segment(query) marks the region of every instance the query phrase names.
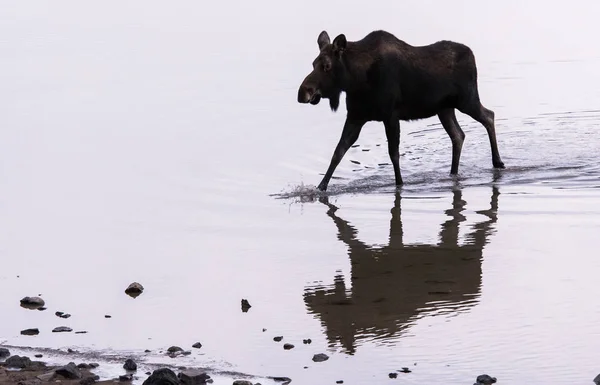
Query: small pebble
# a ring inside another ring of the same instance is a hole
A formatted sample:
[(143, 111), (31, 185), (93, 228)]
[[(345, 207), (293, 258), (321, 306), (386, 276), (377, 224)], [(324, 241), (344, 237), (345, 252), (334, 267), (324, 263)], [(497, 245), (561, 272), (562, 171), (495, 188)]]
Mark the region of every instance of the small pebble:
[(195, 343), (191, 346), (194, 348), (198, 349), (202, 347), (202, 344), (199, 342)]
[(389, 375), (388, 375), (390, 379), (393, 379), (397, 378), (398, 374), (396, 373), (389, 373)]
[(287, 343), (283, 345), (283, 348), (286, 350), (290, 350), (294, 348), (295, 346), (293, 344)]
[(104, 317), (108, 319), (108, 318), (112, 318), (112, 316), (110, 315), (105, 315)]
[(336, 381), (336, 384), (343, 384), (344, 381), (343, 380), (340, 380)]
[(277, 336), (272, 339), (276, 342), (281, 342), (283, 340), (283, 336)]

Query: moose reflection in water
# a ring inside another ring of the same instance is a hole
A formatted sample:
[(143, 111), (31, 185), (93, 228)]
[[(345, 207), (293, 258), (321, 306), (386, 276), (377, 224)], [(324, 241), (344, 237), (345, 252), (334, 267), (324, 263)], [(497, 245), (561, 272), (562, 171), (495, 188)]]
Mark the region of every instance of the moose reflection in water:
[(356, 229), (349, 223), (336, 215), (337, 207), (329, 203), (326, 197), (320, 201), (329, 207), (327, 214), (337, 226), (339, 239), (348, 246), (351, 265), (351, 290), (346, 289), (343, 277), (335, 276), (335, 282), (331, 287), (308, 288), (303, 296), (309, 312), (315, 314), (325, 328), (330, 346), (335, 346), (338, 340), (347, 353), (354, 354), (358, 339), (387, 339), (400, 336), (410, 323), (426, 312), (432, 310), (456, 312), (475, 306), (480, 291), (482, 251), (494, 229), (496, 219), (499, 191), (493, 187), (490, 209), (476, 212), (489, 217), (483, 221), (475, 224), (463, 243), (459, 245), (459, 224), (467, 219), (462, 214), (467, 203), (462, 199), (462, 190), (454, 190), (452, 207), (444, 212), (451, 218), (441, 225), (438, 245), (404, 244), (400, 193), (396, 194), (390, 225), (389, 242), (387, 246), (375, 248), (364, 243), (358, 238)]

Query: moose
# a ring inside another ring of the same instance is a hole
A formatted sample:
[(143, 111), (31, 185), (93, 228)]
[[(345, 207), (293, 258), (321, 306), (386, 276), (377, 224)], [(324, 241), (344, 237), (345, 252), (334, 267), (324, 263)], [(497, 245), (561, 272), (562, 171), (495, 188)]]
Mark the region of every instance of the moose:
[(339, 142), (333, 154), (329, 167), (317, 189), (326, 191), (331, 177), (348, 149), (356, 142), (363, 126), (370, 121), (383, 122), (388, 143), (388, 149), (395, 176), (396, 186), (403, 185), (399, 163), (400, 121), (418, 120), (437, 116), (452, 142), (452, 154), (451, 175), (457, 175), (465, 135), (458, 123), (455, 113), (456, 109), (482, 124), (487, 130), (491, 147), (493, 168), (504, 168), (498, 149), (495, 131), (494, 112), (484, 107), (479, 98), (475, 57), (471, 49), (460, 43), (444, 40), (426, 46), (413, 46), (396, 38), (393, 34), (380, 30), (369, 33), (361, 41), (347, 41), (345, 34), (340, 34), (331, 42), (327, 31), (322, 31), (319, 35), (317, 41), (320, 52), (312, 64), (313, 70), (303, 81), (299, 88), (297, 99), (299, 103), (317, 105), (323, 97), (329, 100), (330, 107), (333, 112), (338, 110), (341, 92), (346, 92), (347, 116)]

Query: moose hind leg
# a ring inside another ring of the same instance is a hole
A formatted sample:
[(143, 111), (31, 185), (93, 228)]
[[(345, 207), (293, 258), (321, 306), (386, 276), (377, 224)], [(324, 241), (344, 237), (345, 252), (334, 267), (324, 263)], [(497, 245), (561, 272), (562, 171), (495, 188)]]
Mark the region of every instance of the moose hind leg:
[(454, 109), (445, 109), (438, 114), (439, 119), (450, 138), (452, 143), (452, 155), (451, 174), (455, 176), (458, 172), (459, 165), (462, 148), (464, 141), (465, 135), (458, 123), (456, 118)]
[(403, 184), (403, 181), (401, 175), (399, 163), (399, 155), (400, 133), (400, 124), (398, 119), (391, 119), (384, 123), (388, 144), (388, 148), (390, 159), (394, 168), (395, 180), (396, 185), (399, 186)]
[(498, 148), (495, 130), (495, 115), (493, 111), (486, 108), (478, 102), (471, 107), (463, 111), (465, 113), (483, 125), (487, 131), (490, 143), (492, 155), (493, 168), (505, 168), (503, 161), (501, 159)]

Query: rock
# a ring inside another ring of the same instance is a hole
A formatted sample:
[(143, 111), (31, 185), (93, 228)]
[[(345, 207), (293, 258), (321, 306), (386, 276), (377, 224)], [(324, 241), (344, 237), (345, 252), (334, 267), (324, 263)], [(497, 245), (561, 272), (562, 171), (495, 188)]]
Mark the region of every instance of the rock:
[(11, 368), (17, 368), (22, 369), (31, 366), (32, 362), (31, 361), (28, 357), (23, 356), (23, 357), (16, 355), (12, 356), (9, 356), (4, 363), (5, 366)]
[(405, 373), (411, 373), (411, 371), (408, 367), (404, 367), (402, 368), (401, 368), (400, 372)]
[(124, 375), (120, 375), (119, 377), (119, 381), (122, 382), (131, 382), (133, 379), (133, 374), (128, 374)]
[(476, 383), (473, 385), (489, 385), (493, 384), (497, 382), (497, 379), (486, 374), (482, 374), (484, 375), (479, 375), (476, 379)]
[(92, 367), (88, 364), (84, 363), (81, 363), (76, 366), (80, 369), (89, 369)]
[(75, 334), (86, 334), (89, 332), (85, 331), (76, 331)]
[(41, 354), (37, 354), (36, 353), (35, 358), (41, 358), (44, 356)]
[(311, 344), (312, 342), (312, 340), (310, 339), (303, 339), (303, 344)]
[(594, 379), (593, 381), (596, 385), (600, 385), (600, 374), (598, 374)]
[(139, 296), (143, 292), (144, 288), (141, 284), (135, 282), (131, 284), (130, 284), (125, 291), (125, 293), (133, 298), (135, 298)]
[(277, 336), (272, 339), (276, 342), (279, 342), (283, 340), (283, 336)]
[(233, 383), (233, 385), (253, 385), (252, 382), (245, 380), (235, 380)]
[(44, 382), (50, 382), (54, 380), (56, 374), (55, 371), (51, 371), (37, 376), (36, 378)]
[(25, 297), (19, 301), (22, 307), (30, 309), (38, 309), (45, 306), (45, 302), (42, 298), (38, 297)]
[(192, 353), (191, 351), (184, 351), (180, 353), (183, 355), (186, 356), (193, 354)]
[(146, 372), (145, 374), (149, 376), (153, 373), (150, 372)]
[(170, 354), (183, 352), (183, 349), (180, 347), (176, 346), (172, 346), (167, 349), (167, 353), (171, 353)]
[(68, 327), (64, 326), (60, 326), (53, 329), (52, 332), (56, 333), (61, 332), (72, 332), (72, 329)]
[(130, 371), (136, 371), (137, 369), (137, 364), (131, 359), (127, 359), (124, 364), (123, 367), (125, 370)]
[(272, 377), (273, 380), (277, 382), (283, 382), (284, 384), (289, 384), (292, 380), (290, 378), (286, 377)]
[(67, 351), (67, 353), (73, 353), (76, 351), (70, 348), (68, 348)]
[(268, 329), (264, 328), (263, 327), (262, 332), (266, 332), (267, 330)]
[(71, 317), (71, 315), (63, 312), (58, 311), (54, 313), (56, 314), (55, 315), (61, 318), (62, 318), (66, 319)]
[(44, 311), (48, 309), (45, 307), (40, 307), (36, 310), (40, 311)]
[(152, 352), (150, 351), (152, 350), (147, 349), (143, 352), (148, 353)]
[(21, 331), (20, 334), (23, 335), (31, 336), (38, 335), (39, 333), (39, 329), (35, 328), (29, 328), (31, 329), (26, 329)]
[(248, 311), (251, 307), (250, 303), (246, 299), (242, 299), (241, 302), (242, 313), (243, 312), (248, 312)]
[(210, 379), (209, 375), (202, 371), (194, 369), (189, 370), (185, 370), (179, 373), (178, 377), (182, 384), (187, 385), (199, 385), (206, 384), (208, 379)]
[(73, 362), (70, 362), (70, 363), (62, 367), (55, 370), (56, 374), (58, 374), (66, 378), (67, 379), (81, 379), (82, 377), (80, 370), (77, 367)]
[(95, 383), (96, 383), (96, 378), (92, 376), (82, 379), (79, 383), (81, 385), (91, 385)]
[(329, 356), (323, 353), (318, 353), (320, 354), (315, 354), (312, 359), (315, 362), (323, 362), (329, 359)]
[(336, 381), (336, 384), (343, 384), (344, 381), (343, 380), (340, 380)]
[(158, 369), (153, 372), (143, 383), (143, 385), (180, 385), (181, 383), (173, 371), (167, 368), (161, 368), (163, 369)]
[(108, 319), (108, 318), (112, 318), (112, 316), (110, 315), (105, 315), (104, 317)]
[(8, 349), (4, 348), (0, 348), (0, 358), (5, 358), (10, 356), (10, 351)]
[(398, 374), (396, 373), (389, 373), (388, 375), (390, 379), (394, 379), (397, 378)]
[(194, 348), (198, 349), (202, 347), (202, 344), (199, 342), (195, 343), (191, 346)]
[(294, 345), (289, 343), (287, 343), (283, 345), (283, 348), (286, 350), (290, 350), (294, 348)]
[(95, 368), (99, 367), (99, 364), (97, 363), (89, 363), (89, 365), (91, 368)]

